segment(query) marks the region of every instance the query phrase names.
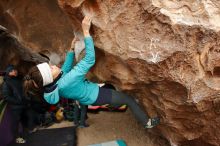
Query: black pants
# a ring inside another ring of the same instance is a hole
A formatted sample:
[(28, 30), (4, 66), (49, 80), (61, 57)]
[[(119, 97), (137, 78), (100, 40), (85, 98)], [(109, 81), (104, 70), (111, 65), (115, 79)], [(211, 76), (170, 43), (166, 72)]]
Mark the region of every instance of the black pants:
[(148, 120), (148, 116), (140, 107), (134, 98), (121, 92), (115, 90), (103, 88), (99, 88), (99, 93), (98, 97), (96, 101), (93, 105), (99, 105), (110, 104), (112, 106), (117, 106), (115, 107), (125, 104), (129, 107), (136, 118), (139, 122), (145, 126), (147, 124)]
[(24, 136), (24, 132), (23, 129), (24, 123), (22, 121), (24, 108), (15, 108), (17, 109), (13, 109), (11, 110), (12, 114), (12, 125), (13, 123), (12, 128), (12, 133), (13, 133), (15, 138), (19, 137), (23, 137)]
[(88, 106), (87, 105), (83, 105), (79, 103), (79, 106), (78, 103), (75, 102), (74, 109), (74, 123), (77, 125), (83, 125), (87, 124), (85, 123), (87, 116), (87, 110)]
[(24, 108), (12, 108), (12, 116), (13, 126), (12, 130), (13, 128), (13, 132), (16, 138), (17, 137), (23, 137), (24, 135), (24, 128), (25, 126), (28, 130), (32, 130), (36, 125), (37, 117), (37, 113), (35, 112), (31, 109), (23, 107)]

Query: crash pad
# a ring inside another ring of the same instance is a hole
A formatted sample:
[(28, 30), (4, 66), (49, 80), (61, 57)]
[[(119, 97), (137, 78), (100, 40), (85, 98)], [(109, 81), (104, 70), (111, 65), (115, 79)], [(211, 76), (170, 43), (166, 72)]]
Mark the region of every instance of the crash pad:
[(120, 139), (118, 140), (110, 141), (98, 144), (87, 145), (90, 146), (126, 146), (126, 144), (124, 140)]
[(67, 127), (65, 128), (47, 129), (38, 131), (27, 136), (27, 142), (24, 144), (15, 144), (9, 146), (12, 146), (48, 146), (76, 146), (76, 131), (75, 127)]

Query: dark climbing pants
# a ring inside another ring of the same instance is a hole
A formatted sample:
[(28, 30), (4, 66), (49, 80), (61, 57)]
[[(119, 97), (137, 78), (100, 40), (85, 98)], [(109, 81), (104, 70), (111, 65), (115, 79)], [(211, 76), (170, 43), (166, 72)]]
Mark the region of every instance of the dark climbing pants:
[(136, 118), (139, 122), (145, 126), (148, 120), (148, 116), (140, 107), (134, 98), (121, 92), (115, 90), (103, 88), (99, 88), (99, 93), (98, 97), (96, 101), (93, 105), (97, 105), (110, 104), (112, 106), (117, 106), (115, 107), (125, 104), (129, 107)]
[(74, 123), (77, 125), (85, 125), (85, 123), (87, 116), (87, 110), (88, 106), (86, 105), (79, 104), (79, 105), (76, 103), (75, 102), (74, 109)]

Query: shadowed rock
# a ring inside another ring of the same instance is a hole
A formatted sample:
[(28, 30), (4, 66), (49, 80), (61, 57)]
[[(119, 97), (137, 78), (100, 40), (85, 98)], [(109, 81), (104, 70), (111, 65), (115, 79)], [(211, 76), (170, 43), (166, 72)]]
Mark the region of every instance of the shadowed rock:
[(28, 70), (29, 68), (37, 63), (43, 62), (47, 62), (48, 60), (37, 53), (34, 53), (30, 51), (32, 49), (24, 47), (16, 38), (17, 37), (9, 33), (7, 29), (1, 26), (0, 31), (0, 56), (1, 60), (0, 65), (0, 70), (4, 70), (8, 64), (12, 64), (16, 66), (20, 73), (24, 75)]

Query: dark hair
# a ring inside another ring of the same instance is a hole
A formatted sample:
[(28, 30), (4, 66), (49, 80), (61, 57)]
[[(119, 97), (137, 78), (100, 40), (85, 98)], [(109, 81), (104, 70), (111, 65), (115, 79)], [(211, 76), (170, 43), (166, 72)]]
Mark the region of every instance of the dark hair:
[[(28, 92), (34, 92), (32, 91), (37, 92), (35, 91), (39, 92), (42, 92), (43, 88), (43, 79), (39, 70), (36, 66), (35, 66), (31, 68), (28, 73), (24, 78), (24, 92), (26, 96), (28, 96)], [(36, 86), (37, 84), (37, 88)]]

